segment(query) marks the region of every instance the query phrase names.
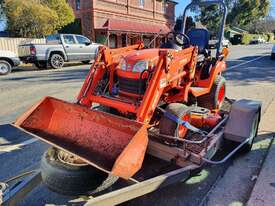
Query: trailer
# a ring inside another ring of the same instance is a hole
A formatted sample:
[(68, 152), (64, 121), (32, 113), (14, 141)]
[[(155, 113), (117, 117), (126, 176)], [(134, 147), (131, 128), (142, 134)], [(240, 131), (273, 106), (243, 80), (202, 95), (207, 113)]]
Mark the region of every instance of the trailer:
[[(143, 164), (142, 168), (138, 173), (128, 180), (121, 179), (114, 184), (111, 188), (106, 189), (106, 184), (108, 184), (108, 179), (95, 191), (85, 198), (86, 200), (85, 206), (113, 206), (136, 198), (181, 181), (182, 182), (190, 178), (193, 172), (199, 170), (206, 164), (223, 164), (236, 153), (248, 146), (250, 147), (257, 135), (257, 131), (260, 120), (261, 108), (261, 103), (256, 101), (248, 100), (240, 100), (233, 103), (230, 112), (224, 110), (222, 120), (204, 137), (193, 135), (193, 138), (189, 139), (181, 140), (183, 144), (182, 148), (176, 148), (170, 145), (166, 145), (159, 143), (159, 138), (164, 138), (157, 135), (157, 131), (150, 131), (150, 139), (146, 157)], [(41, 175), (39, 170), (34, 170), (19, 175), (11, 179), (7, 182), (0, 183), (0, 203), (4, 206), (11, 206), (16, 205), (22, 201), (22, 199), (36, 187), (42, 183)], [(240, 142), (221, 160), (211, 160), (218, 150), (224, 146), (224, 142), (229, 141)], [(167, 139), (173, 139), (177, 137), (166, 136)], [(22, 129), (12, 125), (17, 129)], [(13, 181), (17, 182), (14, 185)]]

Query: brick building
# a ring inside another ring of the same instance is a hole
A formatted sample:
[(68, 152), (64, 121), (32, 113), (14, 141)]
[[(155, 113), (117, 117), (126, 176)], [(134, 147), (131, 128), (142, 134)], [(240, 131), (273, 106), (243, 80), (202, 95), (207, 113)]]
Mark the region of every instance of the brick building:
[(172, 29), (175, 23), (175, 8), (176, 2), (172, 0), (68, 0), (74, 11), (76, 18), (80, 20), (83, 34), (87, 36), (94, 41), (110, 46), (111, 48), (120, 47), (133, 44), (142, 39), (147, 44), (152, 41), (157, 34), (160, 33), (162, 34), (153, 42), (151, 46), (158, 46), (164, 35)]

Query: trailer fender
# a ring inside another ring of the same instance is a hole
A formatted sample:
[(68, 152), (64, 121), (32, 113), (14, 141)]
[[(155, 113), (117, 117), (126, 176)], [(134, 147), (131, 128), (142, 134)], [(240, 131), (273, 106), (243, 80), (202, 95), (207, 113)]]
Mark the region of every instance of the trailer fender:
[[(261, 107), (262, 103), (258, 101), (244, 99), (234, 102), (233, 104), (230, 112), (228, 121), (225, 127), (224, 133), (224, 137), (225, 139), (240, 143), (244, 141), (248, 138), (253, 138), (257, 135), (257, 131), (252, 135), (254, 129), (258, 130), (258, 125), (260, 121), (261, 111)], [(257, 115), (259, 115), (258, 119)]]

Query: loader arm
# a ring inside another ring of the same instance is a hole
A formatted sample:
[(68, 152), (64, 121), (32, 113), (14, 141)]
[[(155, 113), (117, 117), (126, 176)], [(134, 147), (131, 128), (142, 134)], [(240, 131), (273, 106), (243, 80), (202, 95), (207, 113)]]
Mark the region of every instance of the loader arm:
[[(136, 115), (136, 120), (145, 123), (149, 123), (159, 102), (163, 95), (171, 89), (176, 87), (181, 95), (182, 102), (187, 101), (189, 88), (193, 80), (196, 66), (197, 54), (197, 47), (191, 47), (181, 51), (167, 50), (159, 50), (158, 61), (154, 69), (152, 77), (148, 81), (147, 89), (141, 100), (142, 101), (126, 101), (111, 95), (114, 82), (114, 74), (119, 68), (118, 66), (119, 58), (128, 52), (140, 48), (133, 46), (127, 49), (121, 49), (126, 53), (120, 53), (118, 48), (115, 51), (105, 48), (101, 50), (85, 81), (78, 97), (79, 104), (90, 107), (95, 103), (116, 109), (123, 113), (132, 113)], [(108, 76), (109, 92), (110, 96), (98, 94), (95, 90), (97, 86), (107, 72)], [(171, 97), (169, 101), (174, 102), (179, 100), (170, 95)], [(190, 81), (190, 84), (185, 83)]]

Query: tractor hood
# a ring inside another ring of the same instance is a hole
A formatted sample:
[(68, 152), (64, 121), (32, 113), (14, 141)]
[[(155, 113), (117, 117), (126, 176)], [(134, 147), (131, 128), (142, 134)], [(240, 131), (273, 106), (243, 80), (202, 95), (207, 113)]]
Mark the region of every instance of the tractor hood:
[(133, 64), (139, 61), (152, 61), (154, 62), (158, 60), (159, 52), (160, 49), (143, 49), (145, 50), (141, 50), (135, 51), (137, 50), (132, 51), (124, 56), (124, 58), (128, 65), (129, 64)]

